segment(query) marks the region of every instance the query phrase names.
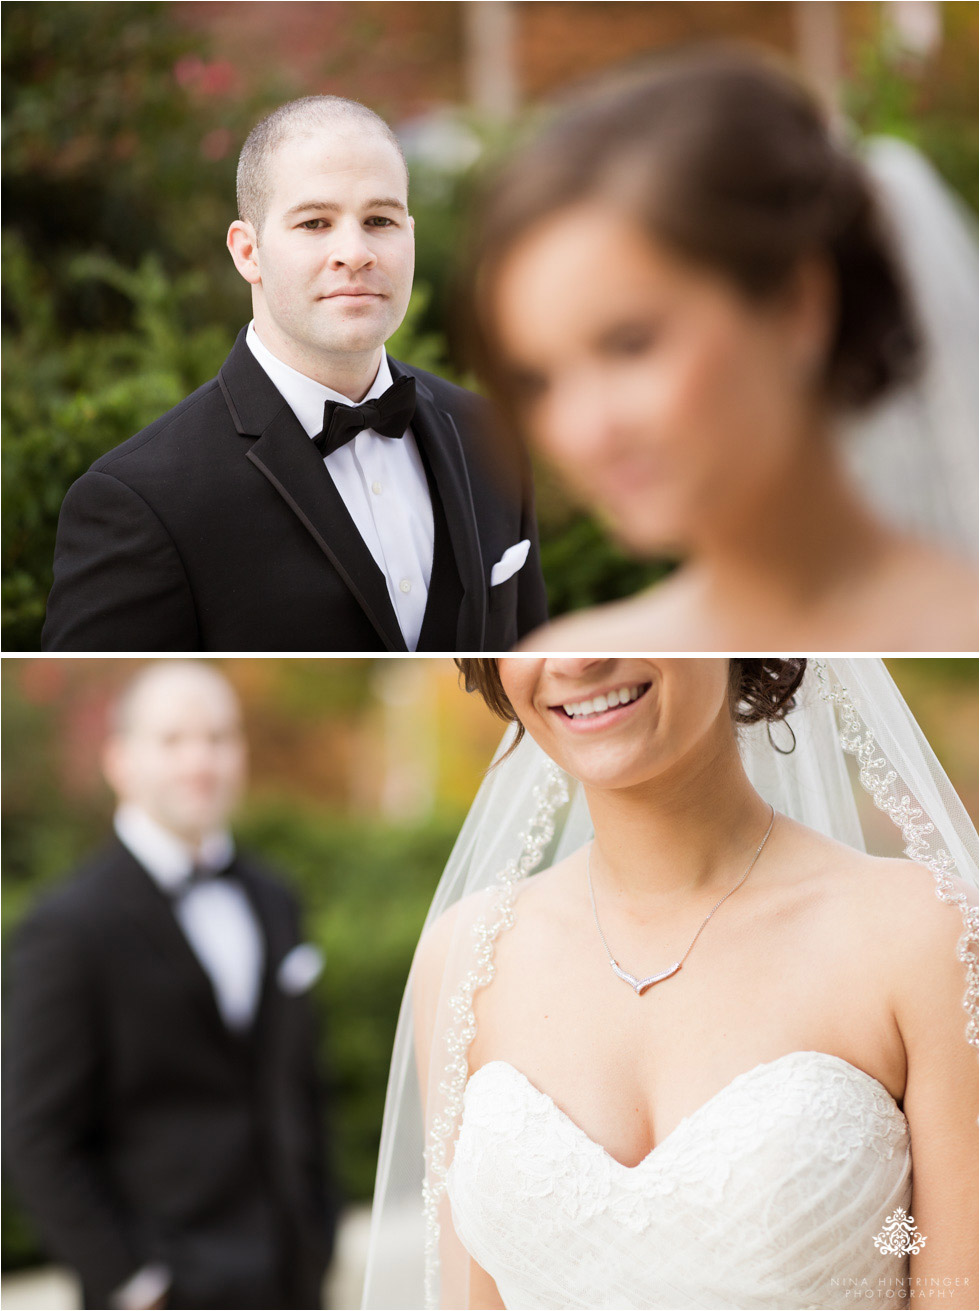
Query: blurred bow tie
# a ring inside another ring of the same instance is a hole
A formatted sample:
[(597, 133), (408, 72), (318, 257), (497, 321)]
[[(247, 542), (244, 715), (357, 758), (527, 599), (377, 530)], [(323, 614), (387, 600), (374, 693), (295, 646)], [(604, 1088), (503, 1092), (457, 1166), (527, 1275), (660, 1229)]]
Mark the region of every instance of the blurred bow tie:
[(406, 375), (400, 378), (379, 397), (353, 406), (329, 400), (324, 403), (324, 425), (320, 433), (312, 438), (324, 458), (339, 449), (363, 430), (370, 429), (388, 438), (401, 438), (413, 418), (416, 405), (416, 387), (414, 378)]
[(231, 874), (233, 861), (230, 861), (226, 864), (217, 868), (196, 864), (191, 869), (188, 875), (179, 884), (177, 890), (178, 894), (185, 893), (194, 887), (228, 878)]

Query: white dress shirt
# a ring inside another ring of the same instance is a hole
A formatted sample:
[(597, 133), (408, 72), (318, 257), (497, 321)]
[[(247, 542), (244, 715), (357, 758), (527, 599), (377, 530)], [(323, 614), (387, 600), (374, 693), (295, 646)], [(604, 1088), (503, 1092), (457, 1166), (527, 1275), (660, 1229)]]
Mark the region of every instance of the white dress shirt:
[(116, 812), (114, 826), (118, 838), (168, 896), (174, 897), (174, 914), (189, 944), (212, 983), (219, 1010), (229, 1029), (244, 1030), (255, 1017), (260, 996), (264, 959), (264, 940), (260, 924), (243, 888), (235, 879), (221, 878), (193, 884), (183, 892), (177, 892), (196, 865), (214, 869), (226, 868), (235, 851), (229, 833), (221, 831), (205, 839), (197, 853), (138, 807), (124, 803)]
[[(415, 651), (422, 625), (431, 575), (434, 541), (433, 514), (425, 470), (410, 426), (401, 440), (384, 437), (367, 428), (352, 440), (323, 460), (361, 536), (386, 579), (388, 591), (407, 649)], [(249, 323), (246, 340), (249, 348), (311, 438), (321, 432), (326, 399), (347, 405), (360, 404), (295, 370), (277, 358), (260, 340), (253, 322)], [(393, 384), (387, 356), (383, 350), (378, 373), (363, 401), (377, 398)]]

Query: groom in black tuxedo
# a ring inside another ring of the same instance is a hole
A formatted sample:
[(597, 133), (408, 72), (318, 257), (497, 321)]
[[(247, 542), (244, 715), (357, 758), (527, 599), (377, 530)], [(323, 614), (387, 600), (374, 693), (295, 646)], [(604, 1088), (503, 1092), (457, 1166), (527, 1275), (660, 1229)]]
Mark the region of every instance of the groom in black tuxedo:
[(414, 271), (414, 223), (408, 212), (408, 172), (397, 140), (383, 120), (356, 102), (323, 95), (287, 103), (254, 128), (243, 148), (238, 171), (239, 218), (229, 228), (228, 245), (237, 269), (252, 288), (253, 321), (241, 333), (218, 375), (145, 430), (102, 457), (70, 488), (61, 510), (43, 645), (48, 650), (474, 650), (505, 650), (546, 618), (529, 470), (514, 446), (494, 430), (488, 408), (477, 396), (388, 357), (383, 346), (405, 317)]
[(296, 903), (279, 881), (234, 847), (225, 825), (242, 783), (245, 751), (235, 694), (215, 670), (193, 662), (160, 662), (143, 671), (123, 696), (105, 758), (106, 775), (120, 799), (112, 842), (27, 917), (12, 948), (4, 1058), (6, 1163), (51, 1252), (81, 1274), (86, 1307), (316, 1308), (332, 1246), (336, 1209), (324, 1162), (323, 1113), (309, 991), (321, 964), (315, 947), (300, 942)]

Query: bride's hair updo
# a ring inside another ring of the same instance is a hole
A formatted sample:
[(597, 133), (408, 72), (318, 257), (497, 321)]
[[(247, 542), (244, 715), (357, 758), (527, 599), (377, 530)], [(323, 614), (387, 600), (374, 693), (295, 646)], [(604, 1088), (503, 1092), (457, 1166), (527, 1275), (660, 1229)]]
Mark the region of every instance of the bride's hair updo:
[(656, 240), (686, 258), (713, 268), (755, 300), (778, 294), (806, 257), (826, 257), (836, 283), (836, 323), (824, 364), (822, 384), (825, 399), (839, 408), (856, 408), (874, 401), (894, 384), (913, 376), (919, 363), (919, 336), (895, 260), (863, 167), (836, 137), (819, 102), (775, 58), (725, 45), (663, 58), (640, 71), (622, 74), (566, 106), (487, 180), (473, 212), (473, 244), (463, 269), (470, 286), (459, 299), (470, 363), (507, 404), (506, 385), (487, 318), (488, 296), (506, 254), (537, 222), (583, 201), (610, 200), (624, 216), (633, 216)]
[[(751, 658), (731, 657), (730, 662), (729, 689), (729, 708), (734, 724), (745, 726), (764, 721), (770, 725), (782, 721), (795, 706), (795, 694), (801, 684), (807, 665), (806, 658)], [(524, 731), (503, 687), (496, 658), (458, 658), (455, 662), (461, 673), (467, 692), (478, 692), (493, 713), (507, 723), (518, 723), (517, 734), (514, 745), (523, 738)]]

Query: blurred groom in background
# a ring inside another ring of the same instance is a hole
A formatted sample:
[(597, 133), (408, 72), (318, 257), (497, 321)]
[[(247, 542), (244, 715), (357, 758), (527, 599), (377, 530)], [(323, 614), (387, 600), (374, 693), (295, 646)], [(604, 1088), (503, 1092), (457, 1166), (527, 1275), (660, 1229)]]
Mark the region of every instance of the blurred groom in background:
[(235, 848), (227, 824), (245, 783), (246, 750), (237, 698), (226, 680), (207, 663), (161, 661), (146, 666), (121, 693), (104, 753), (104, 773), (118, 800), (112, 840), (31, 913), (17, 935), (11, 962), (4, 1061), (6, 1158), (18, 1188), (52, 1253), (80, 1273), (86, 1307), (309, 1308), (321, 1306), (321, 1286), (332, 1249), (337, 1210), (322, 1143), (323, 1103), (309, 990), (323, 964), (314, 946), (301, 941), (297, 905), (279, 881)]

